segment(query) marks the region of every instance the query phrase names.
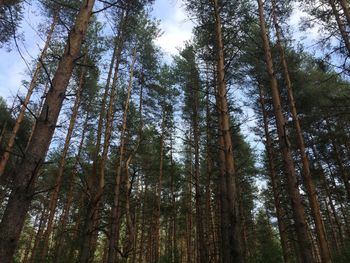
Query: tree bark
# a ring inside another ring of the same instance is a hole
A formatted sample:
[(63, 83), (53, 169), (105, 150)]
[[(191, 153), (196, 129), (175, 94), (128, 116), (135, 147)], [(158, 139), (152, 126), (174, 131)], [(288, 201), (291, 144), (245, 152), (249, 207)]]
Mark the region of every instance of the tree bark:
[(290, 77), (289, 70), (282, 41), (282, 33), (280, 29), (276, 12), (276, 0), (272, 0), (272, 16), (275, 28), (277, 41), (276, 40), (276, 44), (280, 54), (283, 70), (284, 76), (286, 83), (289, 102), (295, 131), (299, 150), (301, 156), (303, 171), (302, 173), (308, 196), (310, 204), (312, 216), (314, 221), (321, 258), (322, 262), (327, 263), (331, 262), (330, 252), (326, 234), (322, 217), (319, 204), (317, 195), (316, 188), (312, 180), (311, 172), (310, 171), (309, 160), (306, 153), (305, 144), (300, 123), (297, 112), (293, 91), (292, 83)]
[(228, 207), (227, 206), (229, 217), (229, 243), (225, 249), (229, 249), (229, 253), (224, 253), (223, 263), (234, 261), (238, 263), (244, 262), (242, 247), (241, 232), (239, 208), (238, 195), (233, 153), (233, 147), (230, 128), (230, 117), (226, 95), (227, 91), (225, 80), (225, 71), (224, 48), (221, 27), (218, 0), (212, 0), (213, 4), (215, 24), (215, 29), (217, 49), (217, 82), (216, 101), (219, 117), (219, 128), (221, 145), (220, 145), (225, 157), (221, 164), (226, 168), (223, 169), (226, 182), (226, 195)]
[(292, 261), (291, 253), (290, 248), (288, 242), (287, 232), (287, 228), (284, 222), (283, 213), (281, 206), (281, 203), (277, 179), (276, 168), (273, 155), (273, 148), (268, 123), (268, 114), (266, 110), (265, 103), (264, 87), (260, 84), (258, 79), (259, 93), (261, 110), (262, 110), (264, 129), (266, 139), (265, 146), (267, 154), (270, 176), (274, 201), (278, 223), (279, 232), (281, 240), (281, 244), (284, 262), (287, 263), (291, 263)]
[(295, 226), (300, 250), (302, 257), (302, 262), (309, 263), (313, 262), (312, 249), (308, 234), (304, 209), (301, 201), (301, 197), (298, 188), (297, 178), (289, 142), (287, 133), (286, 132), (286, 125), (282, 110), (279, 94), (277, 81), (274, 70), (272, 57), (267, 32), (265, 22), (262, 0), (258, 0), (261, 35), (267, 69), (271, 84), (272, 99), (279, 141), (281, 151), (284, 163), (287, 180), (287, 184), (293, 212), (293, 218), (295, 222)]
[(43, 49), (36, 65), (36, 68), (30, 83), (28, 89), (25, 99), (21, 103), (22, 105), (18, 116), (14, 126), (11, 133), (10, 137), (7, 143), (6, 149), (1, 159), (0, 164), (0, 181), (4, 181), (3, 177), (6, 166), (9, 159), (15, 143), (16, 137), (21, 125), (24, 118), (27, 107), (29, 103), (30, 99), (38, 80), (39, 76), (41, 72), (42, 66), (43, 61), (46, 56), (53, 33), (56, 25), (58, 21), (58, 13), (55, 13), (53, 19), (53, 20), (48, 33)]
[(51, 88), (47, 95), (43, 109), (41, 113), (30, 143), (23, 159), (13, 174), (14, 184), (4, 215), (0, 224), (0, 232), (2, 233), (0, 237), (0, 262), (4, 263), (8, 263), (12, 261), (24, 222), (26, 214), (28, 210), (35, 191), (35, 185), (39, 171), (43, 163), (56, 127), (57, 120), (61, 109), (67, 87), (72, 74), (75, 62), (79, 57), (81, 45), (86, 32), (94, 4), (95, 0), (85, 0), (82, 4), (74, 25), (69, 35), (68, 42), (53, 79)]
[[(57, 175), (55, 179), (55, 185), (50, 197), (49, 211), (49, 215), (46, 230), (43, 236), (43, 245), (40, 258), (42, 262), (45, 262), (48, 253), (49, 243), (49, 239), (53, 229), (54, 218), (58, 201), (58, 197), (61, 186), (64, 173), (65, 166), (67, 154), (69, 149), (74, 127), (76, 122), (77, 117), (81, 99), (81, 96), (83, 88), (86, 69), (87, 68), (83, 67), (80, 75), (78, 87), (76, 91), (76, 96), (72, 111), (63, 149), (60, 157), (58, 170)], [(87, 55), (84, 60), (84, 65), (87, 60)]]

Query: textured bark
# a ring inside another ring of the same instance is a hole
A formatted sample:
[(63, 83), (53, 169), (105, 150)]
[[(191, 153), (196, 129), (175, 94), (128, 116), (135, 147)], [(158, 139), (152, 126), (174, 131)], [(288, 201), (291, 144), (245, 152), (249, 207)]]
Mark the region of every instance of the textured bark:
[[(47, 93), (49, 88), (49, 81), (47, 80), (45, 84), (43, 95), (42, 94), (38, 109), (36, 113), (36, 116), (38, 116), (42, 110), (43, 106), (46, 96)], [(35, 122), (31, 129), (30, 133), (26, 147), (26, 151), (32, 138), (35, 129), (36, 123), (37, 122)]]
[(9, 139), (7, 143), (6, 149), (1, 159), (0, 164), (0, 178), (3, 177), (4, 172), (11, 153), (13, 149), (15, 142), (17, 134), (21, 126), (28, 105), (32, 94), (37, 83), (40, 74), (42, 69), (42, 65), (43, 61), (46, 56), (53, 33), (58, 20), (58, 14), (56, 13), (53, 18), (53, 20), (47, 35), (46, 41), (44, 45), (43, 49), (36, 65), (36, 68), (34, 72), (30, 83), (28, 89), (25, 99), (21, 102), (22, 104), (20, 111), (13, 128)]
[[(77, 117), (81, 99), (81, 96), (83, 88), (86, 69), (87, 68), (83, 67), (80, 76), (77, 90), (76, 91), (76, 96), (72, 111), (63, 149), (60, 157), (57, 175), (56, 175), (54, 188), (52, 192), (50, 197), (49, 210), (49, 215), (46, 230), (43, 236), (43, 245), (41, 253), (41, 261), (45, 263), (48, 252), (49, 246), (49, 239), (53, 229), (54, 218), (58, 201), (58, 197), (61, 186), (64, 173), (65, 166), (67, 154), (69, 149), (74, 127), (76, 122)], [(84, 64), (86, 65), (87, 55), (84, 60)]]
[(66, 90), (73, 71), (74, 65), (76, 61), (79, 57), (81, 45), (85, 34), (92, 11), (94, 0), (85, 0), (82, 4), (74, 25), (69, 35), (68, 41), (52, 82), (52, 87), (48, 93), (31, 141), (23, 159), (17, 166), (13, 174), (14, 182), (14, 186), (10, 196), (9, 201), (0, 225), (0, 232), (2, 233), (0, 237), (0, 262), (5, 263), (12, 262), (19, 238), (24, 222), (26, 214), (28, 210), (35, 191), (35, 185), (39, 171), (43, 163), (53, 135), (65, 95)]
[(323, 263), (327, 263), (331, 262), (330, 252), (326, 234), (317, 195), (316, 188), (314, 184), (310, 170), (309, 160), (306, 152), (304, 139), (296, 107), (291, 79), (290, 78), (289, 70), (282, 41), (282, 34), (281, 29), (279, 26), (276, 10), (276, 0), (272, 0), (272, 16), (275, 28), (277, 41), (276, 42), (277, 47), (279, 51), (281, 59), (285, 81), (286, 81), (288, 97), (295, 131), (296, 135), (297, 143), (301, 157), (303, 171), (302, 173), (311, 209), (312, 216), (315, 224), (315, 228), (317, 236), (318, 244), (319, 249), (321, 257)]
[(233, 147), (230, 128), (230, 118), (227, 99), (226, 97), (227, 91), (225, 80), (224, 48), (222, 36), (218, 0), (212, 0), (214, 9), (214, 13), (217, 54), (217, 80), (216, 101), (219, 117), (220, 142), (221, 149), (224, 153), (225, 157), (221, 164), (226, 168), (223, 169), (226, 182), (226, 194), (225, 198), (227, 199), (227, 212), (229, 216), (228, 228), (229, 238), (229, 243), (225, 245), (225, 249), (229, 249), (229, 253), (224, 253), (222, 259), (223, 263), (235, 261), (235, 262), (240, 263), (244, 261), (242, 251), (241, 229), (240, 222), (239, 205), (234, 162), (233, 151)]
[(274, 201), (278, 223), (279, 232), (281, 240), (281, 244), (284, 262), (287, 263), (291, 263), (292, 261), (291, 253), (287, 235), (287, 227), (284, 221), (282, 208), (281, 207), (281, 203), (278, 184), (277, 180), (276, 167), (274, 162), (272, 141), (269, 130), (268, 121), (268, 114), (266, 110), (265, 103), (264, 87), (258, 82), (259, 90), (260, 104), (262, 112), (263, 118), (265, 137), (266, 139), (265, 146), (267, 154), (269, 169), (270, 176)]
[(286, 132), (286, 125), (282, 110), (279, 94), (277, 81), (274, 70), (272, 57), (267, 32), (265, 22), (262, 0), (258, 0), (261, 35), (267, 69), (271, 84), (272, 99), (279, 141), (280, 148), (284, 163), (287, 180), (287, 184), (293, 212), (293, 218), (295, 222), (295, 227), (297, 235), (300, 251), (302, 258), (302, 262), (309, 263), (313, 262), (312, 249), (311, 244), (309, 239), (304, 209), (302, 205), (300, 193), (299, 192), (295, 169), (287, 133)]
[[(136, 51), (134, 48), (132, 61), (129, 78), (129, 82), (127, 92), (127, 96), (124, 107), (125, 105), (123, 116), (122, 128), (120, 138), (120, 148), (119, 161), (118, 165), (115, 179), (115, 183), (113, 195), (113, 202), (111, 214), (112, 221), (110, 230), (109, 234), (110, 238), (109, 243), (108, 257), (107, 262), (110, 263), (114, 263), (116, 256), (117, 233), (119, 226), (119, 220), (117, 220), (118, 214), (118, 207), (120, 195), (120, 187), (122, 172), (123, 170), (127, 169), (124, 154), (125, 156), (125, 146), (126, 140), (125, 135), (127, 127), (127, 120), (132, 88), (133, 80), (134, 69), (136, 58)], [(128, 206), (129, 200), (128, 202), (129, 186), (130, 188), (128, 174), (126, 171), (125, 181), (127, 185), (126, 194), (126, 200), (127, 208), (126, 206), (127, 225), (129, 233), (129, 246), (132, 246), (127, 249), (132, 250), (134, 234), (134, 229), (131, 223), (130, 214), (130, 209)]]

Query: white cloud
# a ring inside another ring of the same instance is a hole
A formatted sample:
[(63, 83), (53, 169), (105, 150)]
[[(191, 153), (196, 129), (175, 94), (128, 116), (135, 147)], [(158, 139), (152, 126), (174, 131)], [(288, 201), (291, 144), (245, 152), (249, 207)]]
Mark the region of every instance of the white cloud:
[(188, 18), (185, 11), (181, 1), (171, 1), (157, 0), (155, 4), (155, 12), (157, 17), (160, 13), (162, 17), (160, 17), (161, 21), (160, 27), (163, 33), (163, 35), (156, 40), (156, 44), (158, 44), (164, 51), (168, 55), (172, 55), (177, 53), (178, 48), (183, 46), (186, 41), (190, 40), (192, 36), (192, 32), (193, 24)]

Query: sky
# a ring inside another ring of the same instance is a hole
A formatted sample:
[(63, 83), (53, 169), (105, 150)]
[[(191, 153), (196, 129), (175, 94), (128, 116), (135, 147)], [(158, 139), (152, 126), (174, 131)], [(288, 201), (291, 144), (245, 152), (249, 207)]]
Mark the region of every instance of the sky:
[[(184, 42), (191, 39), (191, 32), (193, 24), (188, 20), (181, 0), (156, 0), (153, 9), (152, 15), (156, 18), (161, 20), (160, 28), (163, 34), (155, 41), (162, 49), (168, 59), (173, 55), (177, 53), (177, 49), (182, 47)], [(5, 48), (0, 48), (0, 95), (10, 103), (16, 95), (19, 88), (22, 96), (26, 93), (26, 89), (22, 83), (23, 80), (28, 80), (27, 68), (26, 64), (22, 59), (12, 42), (12, 51)], [(35, 7), (30, 7), (25, 10), (23, 21), (19, 30), (23, 35), (23, 40), (18, 40), (18, 45), (25, 60), (29, 63), (37, 57), (43, 44), (43, 42), (36, 30), (40, 22), (42, 22), (39, 12)], [(43, 38), (46, 36), (40, 36)]]

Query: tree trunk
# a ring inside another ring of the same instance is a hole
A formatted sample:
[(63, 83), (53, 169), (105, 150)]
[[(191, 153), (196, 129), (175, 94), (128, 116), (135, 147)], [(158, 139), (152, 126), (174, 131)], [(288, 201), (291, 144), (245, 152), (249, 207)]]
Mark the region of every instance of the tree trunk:
[[(204, 235), (203, 218), (203, 214), (202, 199), (202, 193), (200, 185), (200, 163), (199, 142), (200, 138), (199, 123), (199, 84), (196, 79), (192, 84), (193, 94), (192, 92), (193, 98), (192, 120), (194, 151), (194, 173), (195, 195), (196, 217), (196, 224), (197, 236), (198, 242), (199, 262), (204, 263), (208, 262), (208, 250), (206, 242)], [(196, 71), (194, 75), (198, 74)]]
[(233, 150), (230, 127), (230, 118), (227, 100), (226, 96), (227, 92), (225, 80), (224, 49), (221, 28), (221, 24), (219, 11), (218, 0), (212, 0), (214, 7), (215, 30), (217, 47), (217, 89), (216, 94), (217, 106), (219, 117), (219, 130), (222, 150), (225, 156), (225, 160), (222, 160), (221, 165), (225, 165), (224, 169), (227, 189), (226, 196), (228, 204), (229, 224), (229, 243), (227, 249), (229, 249), (229, 253), (225, 253), (225, 258), (223, 258), (223, 263), (235, 261), (235, 262), (240, 263), (244, 261), (242, 251), (242, 245), (240, 223), (239, 206), (234, 163)]
[(189, 136), (188, 134), (189, 142), (188, 148), (189, 160), (189, 170), (188, 181), (185, 194), (186, 202), (186, 206), (187, 210), (186, 215), (186, 249), (187, 263), (192, 263), (193, 259), (193, 254), (192, 249), (193, 245), (192, 238), (192, 178), (193, 174), (192, 159), (192, 131), (189, 131)]
[(310, 170), (309, 161), (306, 153), (305, 144), (302, 132), (300, 123), (297, 112), (293, 91), (292, 84), (290, 77), (289, 71), (284, 49), (282, 42), (282, 33), (278, 21), (276, 11), (276, 0), (272, 0), (272, 16), (275, 27), (277, 41), (276, 42), (277, 47), (279, 51), (285, 79), (287, 86), (287, 90), (290, 107), (297, 140), (297, 142), (301, 157), (303, 169), (303, 173), (302, 173), (308, 196), (311, 209), (312, 216), (315, 224), (315, 228), (322, 262), (327, 263), (331, 262), (331, 257), (325, 230), (322, 218), (317, 195), (316, 188), (313, 182)]
[(265, 107), (265, 96), (263, 91), (264, 87), (260, 84), (258, 79), (258, 81), (260, 102), (263, 118), (265, 137), (266, 139), (265, 146), (267, 154), (270, 176), (274, 201), (278, 223), (279, 232), (281, 240), (281, 244), (284, 262), (287, 263), (291, 263), (292, 261), (290, 248), (288, 242), (287, 232), (287, 228), (284, 222), (283, 216), (283, 212), (281, 207), (281, 203), (278, 184), (277, 180), (276, 167), (274, 162), (273, 153), (273, 149), (272, 142), (269, 130), (268, 121), (268, 114)]
[(13, 174), (14, 184), (4, 215), (0, 224), (0, 232), (2, 233), (0, 237), (0, 262), (4, 263), (8, 263), (12, 261), (24, 222), (26, 214), (28, 210), (35, 191), (35, 185), (38, 173), (44, 161), (53, 135), (69, 81), (71, 77), (76, 59), (79, 57), (81, 45), (87, 28), (94, 4), (94, 0), (85, 0), (82, 4), (74, 25), (69, 35), (68, 41), (52, 82), (52, 86), (48, 94), (30, 143), (23, 159), (17, 166)]
[[(127, 120), (133, 81), (134, 68), (136, 59), (136, 51), (134, 48), (133, 52), (132, 65), (131, 65), (129, 81), (123, 116), (122, 128), (120, 138), (120, 148), (119, 163), (117, 167), (117, 171), (113, 195), (113, 202), (111, 214), (112, 221), (110, 230), (109, 234), (110, 238), (109, 243), (108, 257), (107, 262), (110, 263), (114, 263), (116, 256), (117, 233), (119, 225), (119, 220), (117, 220), (118, 214), (118, 207), (120, 195), (120, 187), (122, 172), (122, 170), (128, 168), (125, 164), (124, 156), (125, 152), (125, 146), (126, 140), (125, 136), (127, 125)], [(128, 225), (129, 234), (132, 236), (134, 235), (134, 230), (130, 223)], [(126, 195), (128, 195), (129, 179), (126, 175), (125, 179), (128, 187), (127, 188)], [(127, 218), (127, 222), (131, 219)], [(131, 247), (134, 242), (131, 242)], [(128, 173), (125, 174), (128, 175)]]
[(293, 218), (295, 222), (295, 226), (300, 250), (303, 262), (306, 263), (313, 262), (312, 249), (308, 234), (306, 220), (303, 206), (301, 201), (301, 197), (298, 188), (297, 178), (287, 133), (286, 132), (286, 125), (279, 96), (278, 85), (273, 66), (273, 62), (269, 42), (266, 28), (262, 0), (258, 0), (260, 24), (262, 41), (268, 72), (271, 84), (272, 99), (279, 141), (280, 147), (284, 162), (285, 169), (287, 177), (287, 182), (293, 213)]
[[(114, 114), (114, 103), (116, 91), (116, 83), (118, 76), (119, 67), (124, 40), (123, 35), (124, 25), (126, 17), (123, 13), (120, 24), (112, 57), (107, 79), (104, 96), (102, 102), (102, 106), (99, 118), (96, 145), (94, 151), (92, 172), (87, 182), (88, 190), (90, 192), (91, 198), (88, 202), (83, 235), (82, 248), (80, 254), (80, 262), (85, 263), (90, 261), (93, 254), (91, 244), (93, 244), (93, 238), (99, 215), (100, 200), (103, 194), (104, 180), (104, 172), (112, 131), (112, 125)], [(104, 134), (104, 141), (103, 145), (102, 156), (99, 156), (101, 145), (103, 122), (104, 118), (106, 118), (106, 124)], [(114, 67), (114, 72), (110, 91), (110, 95), (107, 112), (107, 116), (105, 116), (106, 112), (105, 104), (106, 104), (111, 78), (112, 78), (113, 69)]]
[(20, 128), (22, 122), (28, 105), (32, 94), (37, 83), (39, 76), (41, 72), (42, 66), (43, 61), (46, 56), (49, 45), (56, 25), (58, 20), (58, 13), (55, 13), (53, 19), (53, 20), (48, 33), (43, 49), (36, 65), (36, 69), (35, 70), (31, 81), (28, 88), (27, 94), (25, 98), (21, 103), (22, 105), (18, 116), (14, 126), (7, 144), (6, 149), (1, 159), (0, 164), (0, 181), (4, 181), (3, 177), (6, 166), (9, 159), (14, 146), (17, 134)]
[(159, 263), (160, 251), (160, 219), (161, 197), (162, 190), (163, 172), (164, 150), (164, 144), (165, 122), (165, 110), (163, 110), (162, 117), (161, 129), (160, 148), (160, 154), (159, 173), (158, 182), (156, 192), (156, 204), (155, 211), (154, 236), (155, 234), (154, 241), (154, 249), (153, 247), (154, 255), (154, 261), (155, 263)]
[(82, 150), (85, 138), (85, 135), (87, 130), (87, 126), (89, 118), (89, 113), (87, 112), (83, 127), (82, 133), (78, 148), (78, 152), (77, 152), (73, 166), (72, 173), (71, 177), (70, 177), (68, 194), (67, 195), (67, 199), (63, 208), (63, 211), (60, 220), (59, 229), (57, 237), (55, 253), (54, 261), (57, 263), (59, 262), (61, 257), (63, 246), (64, 234), (66, 230), (67, 223), (71, 206), (73, 201), (74, 187), (76, 177), (78, 173), (78, 167), (80, 160)]
[[(36, 116), (38, 116), (42, 110), (43, 106), (46, 96), (49, 86), (49, 81), (47, 80), (45, 84), (45, 89), (44, 87), (43, 96), (42, 94), (38, 109), (36, 113)], [(25, 151), (27, 150), (29, 143), (31, 140), (33, 135), (34, 129), (35, 131), (36, 122), (35, 122), (31, 129), (28, 139), (28, 141), (26, 146)]]
[[(58, 201), (58, 197), (61, 186), (64, 173), (65, 166), (67, 154), (69, 149), (74, 127), (76, 122), (77, 117), (81, 99), (81, 96), (83, 88), (86, 69), (87, 68), (83, 67), (80, 77), (78, 87), (76, 91), (76, 96), (74, 104), (72, 110), (72, 112), (67, 132), (63, 149), (60, 157), (57, 175), (55, 179), (55, 183), (53, 191), (50, 197), (49, 212), (49, 216), (47, 225), (46, 230), (43, 236), (43, 245), (41, 253), (41, 261), (45, 263), (48, 252), (49, 244), (49, 239), (53, 229), (54, 218)], [(87, 60), (87, 55), (84, 60), (84, 65)]]

